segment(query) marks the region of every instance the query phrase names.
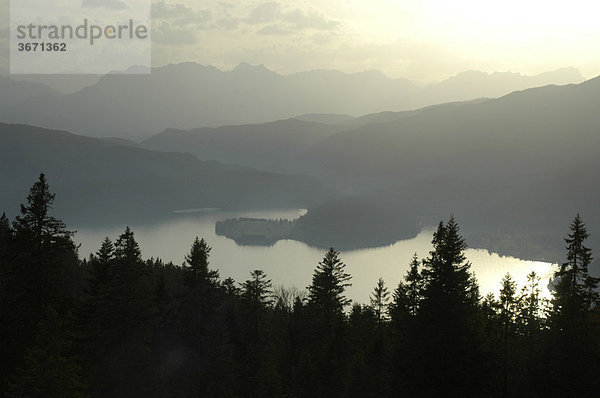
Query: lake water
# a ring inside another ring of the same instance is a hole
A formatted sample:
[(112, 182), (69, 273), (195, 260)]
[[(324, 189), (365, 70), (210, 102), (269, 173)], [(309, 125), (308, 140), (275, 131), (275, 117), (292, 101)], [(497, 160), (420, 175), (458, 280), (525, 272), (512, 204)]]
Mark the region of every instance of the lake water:
[[(239, 246), (232, 240), (215, 234), (215, 222), (229, 218), (242, 217), (276, 219), (280, 218), (293, 219), (301, 216), (306, 210), (295, 209), (286, 211), (268, 211), (235, 213), (221, 212), (217, 210), (199, 211), (185, 211), (174, 214), (171, 220), (151, 225), (131, 225), (141, 249), (143, 258), (156, 257), (179, 264), (183, 264), (184, 258), (196, 236), (205, 239), (212, 248), (210, 259), (210, 267), (218, 270), (222, 278), (231, 277), (240, 282), (246, 280), (253, 269), (264, 270), (274, 285), (294, 286), (303, 289), (310, 284), (313, 272), (318, 262), (322, 260), (325, 250), (310, 247), (303, 243), (291, 240), (283, 240), (270, 247), (252, 246)], [(383, 277), (390, 291), (394, 290), (405, 274), (412, 256), (416, 252), (420, 258), (426, 257), (431, 249), (432, 230), (423, 230), (417, 237), (384, 247), (341, 252), (341, 257), (352, 277), (352, 286), (347, 290), (348, 297), (361, 303), (368, 303), (368, 298), (379, 277)], [(479, 283), (482, 295), (491, 292), (497, 295), (503, 275), (508, 271), (521, 286), (529, 272), (534, 271), (542, 278), (541, 286), (543, 296), (549, 297), (547, 285), (554, 269), (551, 264), (503, 256), (483, 250), (468, 249), (466, 254)], [(124, 231), (125, 225), (106, 228), (94, 229), (79, 227), (74, 241), (81, 243), (80, 256), (87, 256), (98, 249), (103, 238), (107, 236), (114, 240)]]

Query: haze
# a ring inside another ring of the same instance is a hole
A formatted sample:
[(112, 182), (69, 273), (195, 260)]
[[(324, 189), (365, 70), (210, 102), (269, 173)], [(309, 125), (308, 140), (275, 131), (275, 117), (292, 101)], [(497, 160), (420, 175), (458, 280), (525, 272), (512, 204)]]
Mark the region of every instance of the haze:
[[(346, 72), (355, 72), (376, 69), (391, 77), (403, 77), (423, 82), (439, 81), (466, 70), (507, 71), (536, 74), (566, 66), (577, 67), (587, 79), (599, 74), (600, 34), (596, 19), (600, 11), (600, 5), (580, 0), (568, 2), (522, 1), (485, 2), (470, 0), (447, 2), (439, 0), (419, 1), (360, 0), (344, 1), (323, 0), (313, 1), (248, 1), (226, 2), (179, 0), (153, 2), (153, 66), (189, 61), (228, 70), (243, 62), (262, 64), (279, 73), (286, 74), (315, 69), (334, 69)], [(8, 22), (9, 0), (1, 0), (0, 5), (0, 71), (7, 72)]]
[(443, 79), (465, 70), (512, 71), (534, 74), (568, 65), (578, 67), (587, 78), (599, 74), (597, 63), (600, 46), (600, 35), (595, 18), (600, 6), (583, 0), (566, 3), (536, 1), (521, 1), (485, 2), (470, 0), (452, 1), (416, 1), (358, 0), (341, 2), (332, 0), (306, 1), (253, 2), (245, 1), (233, 3), (183, 0), (177, 4), (160, 2), (155, 6), (155, 65), (190, 60), (227, 69), (243, 62), (264, 64), (271, 69), (284, 74), (313, 69), (334, 69), (350, 72), (378, 69), (390, 76), (426, 81)]

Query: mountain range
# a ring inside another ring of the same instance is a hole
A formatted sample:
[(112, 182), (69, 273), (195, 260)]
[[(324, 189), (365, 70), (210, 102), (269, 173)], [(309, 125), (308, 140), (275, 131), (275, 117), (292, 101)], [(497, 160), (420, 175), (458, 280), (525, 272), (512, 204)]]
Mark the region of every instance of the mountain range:
[(18, 203), (23, 203), (29, 188), (41, 172), (45, 173), (52, 188), (56, 193), (56, 213), (72, 224), (96, 225), (106, 223), (152, 222), (172, 215), (175, 210), (207, 208), (274, 208), (305, 207), (315, 201), (321, 201), (331, 196), (331, 192), (314, 178), (263, 172), (247, 167), (227, 165), (214, 161), (202, 161), (191, 155), (146, 150), (105, 140), (24, 125), (0, 124), (0, 148), (2, 191), (0, 198), (0, 212), (5, 211), (12, 217), (18, 212)]
[[(284, 76), (263, 67), (242, 64), (230, 71), (222, 71), (214, 67), (190, 63), (184, 63), (154, 68), (150, 75), (123, 75), (111, 74), (101, 77), (97, 83), (70, 94), (62, 94), (41, 85), (32, 91), (30, 82), (11, 82), (12, 87), (1, 95), (8, 102), (0, 112), (0, 120), (66, 130), (81, 134), (101, 137), (146, 138), (167, 129), (189, 129), (227, 125), (256, 124), (308, 114), (332, 114), (356, 116), (383, 111), (405, 111), (450, 101), (462, 101), (485, 97), (496, 97), (516, 90), (550, 84), (578, 83), (584, 80), (576, 69), (568, 68), (535, 76), (525, 76), (514, 73), (499, 73), (465, 72), (440, 83), (422, 86), (405, 79), (392, 79), (377, 71), (349, 74), (337, 71), (319, 70)], [(0, 85), (8, 86), (7, 77), (0, 77)]]
[[(416, 215), (421, 225), (431, 225), (453, 213), (464, 223), (465, 232), (473, 245), (523, 257), (556, 261), (562, 252), (562, 237), (571, 218), (579, 211), (593, 225), (600, 225), (600, 212), (597, 207), (600, 197), (600, 114), (596, 111), (600, 98), (600, 77), (577, 85), (549, 86), (514, 92), (501, 98), (443, 104), (406, 112), (384, 112), (351, 119), (315, 115), (265, 124), (184, 131), (166, 131), (141, 143), (148, 148), (192, 153), (202, 158), (243, 164), (268, 170), (284, 170), (291, 173), (310, 175), (346, 194), (350, 203), (356, 195), (373, 198), (372, 202), (386, 198), (407, 214)], [(331, 124), (302, 121), (306, 119), (327, 121)]]
[[(420, 219), (429, 225), (451, 213), (462, 219), (465, 229), (478, 247), (496, 248), (479, 242), (495, 241), (497, 245), (524, 246), (520, 240), (530, 236), (562, 251), (562, 239), (569, 221), (578, 211), (592, 225), (600, 225), (600, 114), (596, 111), (600, 99), (600, 77), (577, 85), (549, 86), (516, 92), (500, 98), (487, 101), (437, 106), (397, 120), (372, 124), (333, 135), (304, 153), (294, 171), (318, 176), (348, 190), (382, 190), (401, 195), (402, 199), (397, 205), (418, 214)], [(519, 253), (525, 258), (539, 258), (540, 254), (531, 253)], [(600, 240), (597, 235), (592, 239), (598, 248)], [(536, 242), (528, 247), (539, 247), (541, 242)], [(558, 257), (547, 253), (549, 261)]]
[(176, 152), (187, 152), (205, 160), (218, 160), (222, 162), (253, 166), (267, 170), (276, 171), (287, 170), (286, 162), (321, 142), (326, 138), (347, 128), (345, 125), (325, 124), (291, 118), (291, 119), (252, 125), (226, 126), (215, 128), (203, 128), (186, 131), (182, 130), (168, 129), (142, 142), (142, 146), (148, 149)]
[[(10, 212), (40, 171), (44, 171), (64, 199), (61, 205), (72, 219), (123, 217), (154, 217), (177, 209), (211, 207), (309, 207), (310, 230), (321, 230), (314, 214), (328, 214), (333, 205), (349, 209), (340, 224), (347, 223), (358, 197), (361, 210), (372, 208), (380, 221), (386, 211), (397, 219), (412, 220), (420, 226), (431, 226), (455, 213), (472, 245), (526, 258), (557, 261), (563, 252), (562, 237), (570, 220), (578, 211), (590, 225), (600, 225), (600, 140), (599, 127), (600, 77), (577, 84), (552, 85), (516, 91), (498, 98), (471, 99), (478, 91), (491, 88), (490, 79), (502, 82), (496, 89), (509, 89), (512, 82), (531, 79), (510, 74), (465, 73), (436, 86), (438, 91), (458, 92), (456, 87), (473, 86), (469, 99), (414, 109), (381, 112), (383, 102), (370, 105), (379, 112), (356, 117), (350, 106), (367, 110), (369, 98), (378, 94), (381, 101), (393, 91), (433, 92), (434, 87), (422, 88), (399, 78), (392, 83), (379, 73), (348, 75), (324, 71), (287, 76), (278, 75), (262, 67), (241, 66), (228, 73), (190, 63), (159, 68), (150, 76), (106, 76), (97, 84), (67, 96), (41, 85), (0, 79), (0, 84), (16, 95), (2, 95), (6, 118), (37, 117), (39, 125), (70, 125), (73, 131), (104, 137), (93, 138), (60, 131), (13, 124), (0, 124), (3, 192), (1, 205)], [(263, 119), (284, 113), (297, 115), (274, 121), (215, 127), (198, 127), (221, 122), (229, 117)], [(347, 85), (346, 90), (362, 90), (364, 95), (331, 93), (331, 86), (340, 90)], [(157, 134), (139, 142), (130, 138), (158, 129)], [(600, 239), (592, 232), (591, 247), (599, 247)], [(318, 103), (318, 89), (331, 95)], [(397, 110), (403, 108), (400, 97), (392, 98)], [(579, 73), (568, 70), (560, 72), (572, 78)], [(538, 79), (557, 79), (552, 73)], [(352, 87), (353, 78), (364, 83)], [(339, 232), (330, 220), (327, 227)], [(319, 236), (319, 242), (327, 242), (327, 236)]]

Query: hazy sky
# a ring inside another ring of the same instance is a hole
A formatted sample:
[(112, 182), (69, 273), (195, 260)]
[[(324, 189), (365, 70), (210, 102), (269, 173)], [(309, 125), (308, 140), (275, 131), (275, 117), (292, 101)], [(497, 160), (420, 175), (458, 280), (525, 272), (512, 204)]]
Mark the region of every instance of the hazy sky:
[(587, 78), (600, 74), (600, 4), (589, 1), (556, 2), (537, 0), (509, 0), (497, 1), (475, 0), (372, 0), (216, 1), (178, 0), (179, 3), (160, 1), (155, 8), (155, 41), (167, 46), (155, 46), (155, 62), (160, 63), (193, 59), (201, 63), (228, 68), (242, 62), (261, 63), (281, 73), (321, 68), (354, 71), (378, 69), (391, 76), (427, 80), (439, 79), (466, 70), (474, 69), (487, 71), (506, 70), (531, 74), (567, 66), (577, 66)]
[[(537, 0), (509, 0), (497, 1), (475, 0), (312, 0), (251, 1), (154, 0), (153, 57), (154, 65), (186, 61), (194, 61), (228, 70), (241, 62), (264, 65), (282, 74), (313, 69), (337, 69), (349, 72), (378, 69), (390, 76), (427, 81), (442, 79), (465, 70), (509, 71), (533, 74), (568, 66), (578, 67), (588, 79), (600, 74), (600, 29), (597, 19), (600, 14), (600, 4), (590, 1), (572, 0), (568, 2), (556, 2)], [(7, 32), (0, 25), (0, 37)]]

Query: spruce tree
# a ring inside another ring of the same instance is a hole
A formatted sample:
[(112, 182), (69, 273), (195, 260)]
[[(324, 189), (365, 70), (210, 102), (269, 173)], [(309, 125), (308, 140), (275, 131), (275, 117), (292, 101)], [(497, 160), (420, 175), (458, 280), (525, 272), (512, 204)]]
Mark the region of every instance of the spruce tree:
[(38, 254), (45, 248), (54, 243), (60, 243), (65, 244), (74, 248), (71, 239), (74, 233), (67, 230), (65, 224), (60, 220), (50, 215), (49, 212), (52, 208), (56, 196), (51, 192), (45, 176), (42, 172), (39, 177), (38, 181), (33, 185), (27, 197), (27, 205), (20, 205), (20, 215), (16, 217), (14, 224), (14, 228), (17, 233), (25, 235), (30, 241), (32, 245), (30, 250)]
[[(145, 382), (151, 363), (149, 348), (154, 336), (154, 329), (157, 318), (157, 306), (154, 297), (155, 288), (153, 279), (150, 274), (151, 270), (142, 259), (141, 252), (132, 230), (128, 226), (114, 243), (114, 258), (110, 262), (108, 276), (99, 293), (99, 298), (94, 309), (94, 315), (88, 328), (91, 332), (94, 351), (90, 354), (85, 368), (90, 377), (91, 389), (99, 396), (120, 396), (143, 395), (151, 386)], [(104, 256), (110, 252), (106, 239), (98, 254)]]
[(50, 214), (56, 196), (51, 191), (44, 174), (40, 174), (38, 181), (33, 184), (27, 197), (27, 204), (20, 205), (20, 213), (12, 224), (15, 235), (15, 245), (16, 260), (21, 264), (14, 271), (26, 279), (24, 286), (30, 291), (26, 294), (35, 308), (31, 308), (31, 314), (49, 304), (53, 305), (56, 310), (62, 313), (61, 307), (71, 307), (73, 298), (76, 294), (76, 268), (79, 264), (76, 246), (72, 239), (74, 232), (68, 230), (63, 222)]
[(95, 296), (101, 294), (100, 290), (104, 288), (111, 276), (111, 267), (115, 264), (113, 264), (116, 257), (115, 252), (115, 248), (109, 237), (105, 237), (99, 249), (94, 256), (91, 256), (89, 263), (91, 278), (89, 283), (90, 293), (91, 296)]
[(563, 392), (571, 391), (581, 395), (591, 393), (586, 387), (587, 381), (595, 371), (595, 363), (600, 359), (597, 344), (594, 338), (596, 325), (592, 320), (592, 309), (598, 302), (598, 287), (599, 279), (591, 276), (588, 269), (592, 259), (591, 249), (585, 246), (585, 242), (589, 235), (588, 231), (579, 214), (577, 214), (570, 226), (570, 231), (565, 239), (567, 254), (567, 261), (563, 263), (555, 274), (556, 281), (553, 296), (550, 323), (556, 355), (554, 367), (558, 377), (561, 381), (557, 389)]
[(109, 237), (105, 237), (99, 249), (96, 254), (98, 261), (103, 264), (108, 264), (114, 259), (116, 254), (114, 245)]
[(423, 281), (423, 277), (419, 271), (420, 263), (416, 252), (411, 260), (409, 269), (405, 277), (406, 287), (406, 302), (407, 306), (406, 309), (411, 317), (417, 315), (422, 297)]
[(389, 306), (389, 312), (391, 320), (392, 342), (394, 377), (392, 388), (395, 394), (418, 394), (417, 390), (411, 390), (412, 386), (407, 376), (414, 370), (412, 366), (420, 357), (415, 343), (419, 336), (419, 332), (416, 327), (416, 317), (419, 312), (423, 293), (423, 278), (420, 271), (420, 263), (416, 252), (411, 259), (408, 270), (405, 275), (403, 280), (399, 283), (392, 296), (392, 301)]
[(222, 281), (220, 285), (221, 287), (227, 295), (234, 297), (238, 296), (241, 292), (239, 287), (236, 286), (236, 283), (234, 279), (230, 277), (228, 277)]
[(387, 320), (387, 308), (389, 300), (389, 292), (385, 284), (384, 280), (380, 277), (371, 295), (370, 300), (371, 305), (374, 310), (377, 321), (378, 326), (382, 326), (380, 325)]
[(241, 292), (242, 299), (253, 306), (260, 307), (266, 307), (272, 302), (272, 287), (271, 280), (268, 280), (265, 273), (261, 270), (255, 270), (250, 273), (251, 278), (243, 283), (241, 287)]
[(392, 301), (389, 305), (389, 311), (394, 328), (398, 331), (403, 330), (401, 334), (405, 335), (410, 318), (414, 318), (418, 313), (422, 299), (423, 289), (423, 277), (420, 271), (420, 264), (416, 252), (411, 259), (409, 265), (409, 269), (404, 277), (395, 290), (392, 296)]
[(598, 300), (598, 287), (599, 279), (590, 276), (588, 268), (592, 261), (592, 252), (584, 244), (589, 235), (588, 231), (579, 214), (578, 213), (570, 226), (570, 232), (565, 240), (567, 252), (567, 260), (554, 275), (557, 280), (553, 304), (556, 318), (562, 318), (566, 323), (564, 327), (572, 327), (575, 323), (583, 320), (591, 308)]
[(219, 277), (218, 271), (208, 269), (209, 263), (208, 259), (211, 251), (211, 248), (204, 239), (200, 239), (196, 237), (190, 249), (190, 252), (186, 255), (185, 260), (186, 261), (185, 268), (186, 272), (185, 277), (185, 283), (191, 287), (200, 287), (215, 286)]
[(534, 270), (527, 275), (527, 280), (526, 285), (522, 287), (520, 295), (518, 299), (517, 320), (517, 326), (520, 334), (529, 340), (533, 341), (542, 328), (542, 305), (540, 296), (541, 291), (539, 286), (541, 279)]
[[(27, 197), (27, 203), (21, 205), (20, 214), (16, 218), (10, 230), (10, 262), (3, 267), (2, 284), (2, 336), (11, 343), (4, 357), (12, 373), (19, 363), (21, 371), (26, 373), (41, 363), (47, 364), (51, 362), (49, 355), (55, 355), (66, 360), (71, 357), (66, 348), (71, 345), (73, 328), (72, 321), (80, 290), (79, 275), (79, 263), (76, 246), (72, 240), (73, 232), (67, 230), (64, 223), (50, 214), (55, 197), (51, 191), (43, 173), (31, 188)], [(50, 315), (61, 327), (61, 333), (47, 335), (43, 325)], [(67, 368), (58, 368), (54, 374), (58, 377), (68, 377), (63, 372)], [(6, 234), (6, 220), (4, 216), (0, 222)], [(56, 352), (44, 351), (45, 347), (56, 347)], [(11, 374), (4, 374), (4, 381)], [(44, 389), (42, 385), (40, 393), (44, 395)], [(34, 352), (38, 353), (33, 357), (29, 356)], [(43, 372), (50, 369), (39, 369)], [(12, 374), (18, 379), (18, 375)]]
[(526, 284), (522, 287), (519, 295), (517, 299), (516, 314), (516, 320), (517, 342), (516, 346), (519, 350), (518, 357), (519, 361), (517, 367), (523, 370), (517, 375), (521, 378), (519, 393), (525, 395), (533, 395), (544, 386), (539, 384), (540, 373), (546, 363), (542, 355), (542, 349), (544, 345), (544, 328), (545, 324), (544, 313), (544, 302), (541, 296), (540, 283), (541, 279), (537, 273), (533, 271), (527, 275)]
[(115, 244), (115, 258), (119, 261), (127, 264), (132, 266), (139, 265), (142, 261), (141, 255), (141, 251), (139, 245), (136, 241), (134, 236), (134, 232), (127, 226), (123, 234), (119, 236)]
[(345, 272), (345, 265), (340, 258), (338, 252), (330, 248), (313, 273), (312, 282), (308, 289), (308, 309), (311, 323), (306, 326), (310, 328), (309, 351), (312, 365), (308, 382), (314, 392), (314, 396), (333, 397), (341, 395), (343, 378), (345, 371), (344, 365), (347, 352), (344, 342), (346, 317), (343, 309), (351, 302), (344, 294), (346, 288), (350, 286), (351, 276)]
[(219, 276), (218, 271), (209, 269), (209, 259), (211, 248), (205, 240), (196, 237), (188, 253), (185, 257), (185, 262), (183, 265), (183, 281), (185, 288), (185, 293), (184, 304), (182, 310), (182, 320), (184, 329), (191, 335), (197, 335), (201, 334), (206, 320), (212, 316), (217, 305), (217, 293), (219, 286), (218, 280)]
[(317, 310), (322, 315), (328, 317), (337, 317), (342, 315), (344, 308), (352, 301), (344, 296), (345, 289), (352, 285), (347, 282), (351, 279), (351, 275), (344, 273), (345, 265), (341, 260), (338, 252), (330, 248), (323, 259), (316, 268), (312, 278), (312, 283), (308, 288), (309, 296), (308, 294), (309, 304)]
[(346, 397), (371, 397), (380, 396), (383, 389), (382, 370), (385, 360), (382, 354), (382, 327), (378, 326), (377, 317), (375, 307), (354, 303), (350, 311), (348, 326), (348, 343), (347, 348), (349, 365)]
[(418, 389), (426, 395), (451, 395), (455, 396), (481, 394), (481, 374), (480, 351), (479, 298), (478, 287), (470, 270), (470, 265), (465, 256), (466, 243), (459, 233), (459, 226), (452, 216), (447, 224), (441, 222), (432, 239), (433, 248), (428, 258), (424, 261), (423, 278), (423, 298), (419, 313), (419, 350), (422, 356), (418, 369), (420, 374), (414, 379), (419, 383)]
[(516, 307), (517, 303), (516, 292), (516, 283), (508, 272), (502, 279), (502, 285), (499, 296), (500, 312), (501, 337), (502, 343), (502, 381), (503, 395), (508, 397), (509, 391), (509, 366), (511, 362), (510, 348), (511, 348), (515, 331)]
[(250, 278), (241, 285), (241, 297), (245, 328), (244, 332), (243, 351), (246, 355), (243, 361), (242, 375), (245, 381), (248, 397), (273, 395), (272, 389), (277, 377), (273, 365), (270, 361), (272, 353), (270, 349), (272, 342), (270, 338), (273, 326), (268, 323), (272, 299), (272, 285), (270, 281), (262, 270), (253, 270), (250, 274)]

